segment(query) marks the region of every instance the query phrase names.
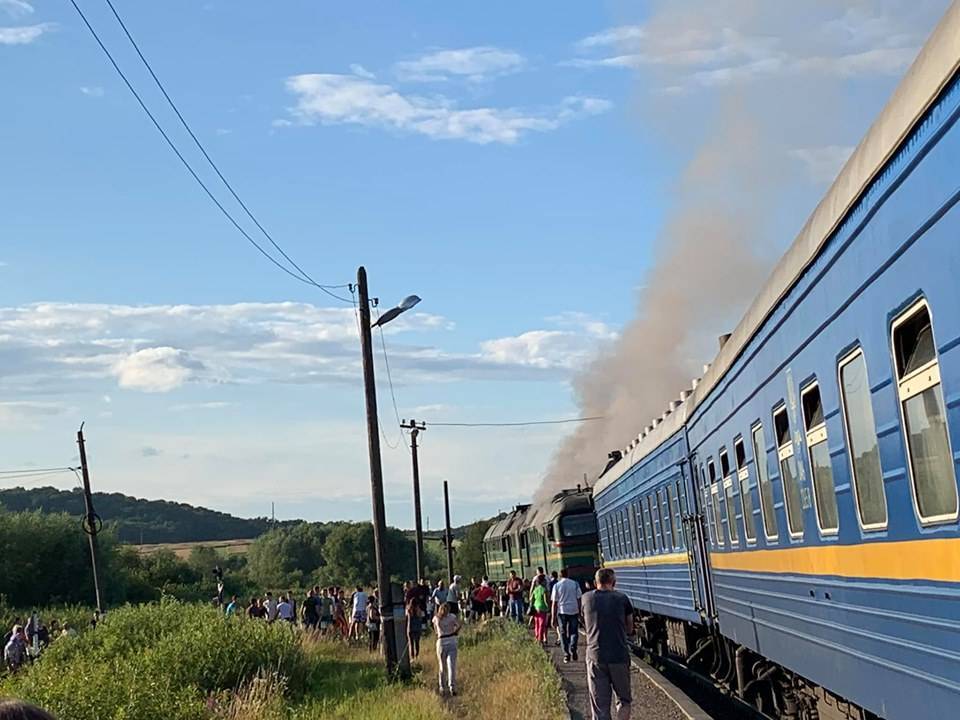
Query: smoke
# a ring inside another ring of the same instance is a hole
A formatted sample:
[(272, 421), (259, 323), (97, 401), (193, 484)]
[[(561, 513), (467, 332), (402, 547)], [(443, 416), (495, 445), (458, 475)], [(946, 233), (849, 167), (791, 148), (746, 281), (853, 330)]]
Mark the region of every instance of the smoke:
[[(661, 142), (674, 151), (695, 148), (674, 187), (667, 218), (655, 240), (653, 261), (638, 292), (636, 314), (611, 348), (600, 356), (574, 381), (575, 396), (583, 416), (603, 416), (603, 420), (584, 424), (563, 440), (551, 460), (537, 498), (597, 476), (611, 450), (623, 448), (684, 389), (716, 353), (718, 336), (732, 330), (807, 214), (865, 130), (947, 4), (946, 0), (907, 3), (896, 0), (762, 4), (753, 0), (700, 0), (659, 3), (643, 25), (624, 26), (585, 39), (579, 45), (591, 54), (577, 64), (633, 68), (637, 72), (644, 129), (658, 129)], [(824, 173), (823, 158), (832, 158), (833, 166)]]

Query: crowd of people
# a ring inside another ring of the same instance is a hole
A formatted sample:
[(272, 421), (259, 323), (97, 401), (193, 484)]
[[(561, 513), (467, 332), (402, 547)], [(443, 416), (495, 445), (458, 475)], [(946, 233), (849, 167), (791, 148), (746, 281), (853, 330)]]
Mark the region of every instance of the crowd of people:
[[(609, 720), (611, 699), (616, 698), (617, 720), (626, 720), (630, 714), (630, 656), (627, 638), (633, 629), (633, 609), (627, 596), (615, 590), (616, 578), (612, 569), (597, 570), (595, 591), (585, 582), (586, 591), (563, 570), (548, 574), (541, 568), (528, 580), (511, 571), (507, 582), (498, 585), (485, 578), (465, 580), (457, 574), (448, 586), (444, 581), (407, 581), (402, 587), (409, 659), (419, 658), (423, 635), (432, 632), (436, 637), (439, 691), (443, 695), (456, 695), (458, 636), (464, 625), (499, 616), (530, 626), (536, 641), (546, 648), (549, 628), (554, 627), (565, 663), (578, 660), (578, 640), (582, 625), (586, 639), (586, 674), (594, 720)], [(298, 600), (292, 591), (255, 597), (244, 606), (235, 594), (225, 604), (216, 598), (226, 616), (270, 623), (284, 623), (315, 635), (365, 645), (373, 652), (381, 642), (380, 600), (376, 588), (355, 587), (351, 592), (340, 586), (313, 586)], [(22, 622), (18, 620), (3, 638), (3, 661), (8, 672), (16, 672), (58, 638), (76, 633), (68, 624), (51, 621), (49, 628), (35, 613)], [(90, 624), (95, 628), (101, 617), (95, 612)]]
[[(68, 623), (53, 619), (48, 626), (37, 613), (33, 613), (24, 620), (19, 618), (15, 619), (11, 629), (5, 632), (0, 643), (3, 649), (3, 666), (7, 672), (14, 673), (18, 671), (25, 665), (38, 657), (48, 646), (59, 638), (76, 634), (76, 630)], [(95, 612), (90, 622), (93, 627), (99, 620), (99, 613)]]

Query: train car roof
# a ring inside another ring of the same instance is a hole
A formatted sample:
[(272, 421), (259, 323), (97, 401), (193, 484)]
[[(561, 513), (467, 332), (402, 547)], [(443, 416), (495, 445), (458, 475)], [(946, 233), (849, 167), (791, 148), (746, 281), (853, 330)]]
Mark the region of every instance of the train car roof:
[(960, 64), (960, 2), (953, 2), (949, 7), (882, 111), (850, 157), (785, 254), (777, 264), (761, 290), (690, 396), (640, 440), (632, 443), (618, 463), (607, 471), (594, 488), (595, 493), (601, 492), (634, 464), (680, 429), (698, 405), (704, 401), (769, 316), (815, 259), (846, 216), (954, 76)]

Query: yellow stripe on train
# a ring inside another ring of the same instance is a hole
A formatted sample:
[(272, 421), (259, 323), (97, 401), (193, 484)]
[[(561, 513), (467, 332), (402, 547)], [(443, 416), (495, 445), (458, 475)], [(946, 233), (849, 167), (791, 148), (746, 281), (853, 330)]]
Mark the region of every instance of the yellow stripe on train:
[(686, 564), (688, 561), (688, 554), (684, 552), (649, 556), (641, 558), (626, 559), (607, 561), (603, 563), (605, 567), (617, 568), (618, 567), (644, 567), (668, 564)]
[(895, 542), (886, 541), (849, 545), (832, 545), (717, 553), (711, 553), (711, 563), (715, 569), (742, 571), (903, 580), (923, 580), (949, 582), (960, 582), (960, 538), (931, 538), (927, 539)]
[[(887, 541), (848, 545), (829, 545), (729, 552), (711, 552), (710, 561), (714, 569), (723, 570), (869, 579), (922, 580), (945, 582), (960, 582), (960, 538), (932, 538), (928, 539), (893, 542)], [(687, 563), (687, 553), (672, 553), (641, 558), (615, 560), (606, 562), (606, 567), (648, 567), (654, 565)]]

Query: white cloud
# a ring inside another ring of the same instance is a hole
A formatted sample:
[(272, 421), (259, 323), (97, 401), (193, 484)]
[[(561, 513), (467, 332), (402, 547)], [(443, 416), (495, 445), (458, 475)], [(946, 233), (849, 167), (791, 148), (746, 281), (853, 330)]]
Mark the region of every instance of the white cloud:
[(41, 23), (37, 25), (13, 27), (0, 27), (0, 45), (20, 45), (32, 43), (45, 33), (49, 32), (55, 28), (54, 23)]
[(623, 25), (625, 26), (614, 27), (586, 37), (576, 42), (576, 47), (584, 50), (599, 47), (615, 46), (641, 40), (646, 37), (646, 29), (640, 25)]
[(71, 412), (73, 408), (58, 402), (30, 401), (6, 401), (0, 403), (0, 428), (6, 428), (22, 430), (25, 428), (36, 429), (43, 418), (61, 415)]
[(218, 128), (215, 130), (215, 134), (219, 136), (223, 136), (228, 135), (232, 133), (232, 129), (222, 128)]
[(850, 146), (842, 146), (832, 145), (828, 146), (807, 148), (798, 148), (790, 151), (790, 155), (801, 162), (806, 166), (810, 179), (817, 183), (824, 184), (831, 183), (839, 172), (843, 165), (852, 153), (854, 148)]
[(104, 96), (104, 89), (99, 86), (82, 86), (79, 88), (81, 93), (90, 97), (94, 97), (99, 98)]
[[(323, 308), (303, 303), (241, 303), (230, 305), (160, 305), (148, 306), (44, 303), (14, 307), (0, 307), (0, 396), (11, 399), (34, 399), (39, 394), (93, 392), (105, 402), (114, 387), (156, 393), (173, 391), (185, 385), (258, 384), (338, 384), (359, 382), (360, 374), (356, 323), (352, 308)], [(394, 379), (399, 384), (476, 380), (563, 380), (600, 345), (612, 337), (612, 332), (604, 323), (572, 313), (545, 321), (545, 328), (485, 341), (472, 352), (452, 352), (410, 340), (428, 333), (447, 333), (452, 324), (442, 317), (411, 311), (390, 324), (390, 361)], [(203, 407), (220, 407), (209, 402)]]
[(351, 73), (357, 76), (368, 79), (375, 79), (375, 74), (366, 69), (364, 66), (356, 63), (352, 63), (349, 67)]
[(113, 370), (121, 387), (149, 392), (165, 392), (175, 389), (196, 376), (198, 372), (205, 369), (203, 365), (183, 350), (166, 346), (147, 348), (133, 352), (115, 363)]
[(900, 75), (913, 59), (923, 37), (913, 29), (918, 25), (902, 15), (910, 10), (902, 3), (883, 1), (853, 8), (830, 6), (788, 17), (777, 11), (744, 12), (744, 2), (699, 0), (688, 4), (669, 6), (647, 25), (623, 25), (584, 38), (574, 45), (581, 56), (560, 64), (582, 67), (642, 68), (659, 72), (660, 91), (671, 94), (783, 76), (807, 76), (826, 75), (843, 77)]
[(393, 71), (401, 81), (416, 82), (428, 82), (449, 80), (455, 77), (462, 77), (474, 82), (479, 82), (521, 70), (526, 64), (525, 58), (515, 51), (486, 46), (436, 51), (411, 60), (394, 63)]
[(527, 133), (549, 131), (578, 116), (596, 114), (606, 111), (611, 106), (608, 101), (596, 98), (567, 98), (560, 106), (544, 112), (533, 112), (510, 108), (482, 108), (459, 109), (448, 97), (405, 95), (390, 86), (349, 75), (327, 74), (306, 74), (289, 77), (286, 83), (287, 89), (297, 97), (297, 105), (290, 109), (291, 115), (302, 124), (354, 124), (372, 127), (383, 127), (420, 134), (436, 139), (458, 139), (481, 144), (497, 142), (511, 145)]
[(155, 447), (151, 446), (145, 446), (141, 448), (141, 456), (146, 458), (153, 457), (157, 457), (161, 455), (163, 451)]
[(170, 406), (170, 410), (174, 412), (188, 412), (196, 410), (205, 410), (222, 409), (230, 407), (234, 407), (236, 403), (225, 401), (207, 401), (209, 402), (189, 403), (183, 403)]
[[(616, 333), (603, 323), (578, 316), (573, 323), (580, 327), (560, 330), (533, 330), (514, 336), (495, 339), (481, 343), (482, 352), (494, 362), (542, 369), (565, 370), (573, 371), (583, 367), (603, 346), (616, 338)], [(570, 318), (564, 317), (563, 324)]]
[(34, 13), (34, 7), (29, 3), (22, 0), (0, 0), (0, 8), (12, 17), (17, 18)]

